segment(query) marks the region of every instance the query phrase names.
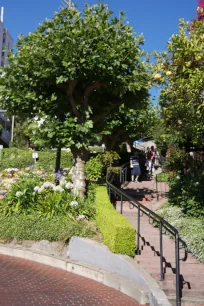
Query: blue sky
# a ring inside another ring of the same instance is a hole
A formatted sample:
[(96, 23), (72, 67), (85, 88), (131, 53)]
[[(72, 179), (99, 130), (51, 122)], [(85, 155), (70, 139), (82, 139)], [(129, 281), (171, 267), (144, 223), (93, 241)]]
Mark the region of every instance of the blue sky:
[[(104, 3), (108, 4), (110, 9), (117, 15), (121, 11), (125, 11), (129, 22), (134, 28), (136, 33), (143, 33), (146, 41), (144, 47), (146, 51), (164, 51), (168, 39), (177, 31), (179, 18), (183, 18), (186, 20), (191, 20), (196, 17), (196, 8), (198, 4), (196, 0), (145, 0), (104, 0)], [(17, 38), (20, 33), (26, 34), (35, 30), (39, 23), (43, 21), (46, 17), (51, 18), (61, 5), (61, 0), (1, 0), (0, 5), (5, 7), (5, 12), (4, 23), (16, 43)], [(78, 4), (81, 9), (84, 3), (94, 4), (98, 0), (75, 0), (74, 3)], [(151, 92), (157, 96), (158, 94), (156, 89)]]
[[(190, 20), (196, 17), (197, 0), (153, 0), (106, 0), (103, 2), (108, 4), (110, 9), (116, 14), (120, 11), (125, 11), (129, 22), (134, 28), (137, 33), (143, 33), (146, 40), (145, 47), (147, 51), (157, 50), (159, 51), (164, 49), (167, 41), (171, 35), (177, 31), (178, 19), (183, 17), (187, 20)], [(39, 23), (45, 19), (46, 17), (51, 18), (56, 10), (57, 11), (61, 4), (61, 0), (36, 0), (32, 1), (24, 0), (1, 0), (0, 5), (5, 7), (5, 18), (4, 16), (5, 25), (9, 30), (15, 41), (20, 33), (27, 34), (27, 33), (35, 30)], [(75, 2), (81, 8), (84, 3), (94, 4), (98, 0), (75, 0)]]

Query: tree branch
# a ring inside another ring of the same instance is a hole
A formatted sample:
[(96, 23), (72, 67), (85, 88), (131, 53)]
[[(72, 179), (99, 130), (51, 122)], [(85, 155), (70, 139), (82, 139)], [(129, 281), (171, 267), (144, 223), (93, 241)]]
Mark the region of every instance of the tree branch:
[(68, 96), (70, 104), (71, 104), (72, 110), (74, 114), (77, 118), (80, 124), (81, 122), (82, 124), (82, 121), (81, 116), (79, 111), (77, 110), (75, 101), (73, 96), (73, 92), (75, 88), (77, 85), (78, 81), (76, 80), (72, 80), (67, 82), (68, 84), (67, 96)]
[(114, 109), (120, 106), (123, 102), (122, 100), (118, 98), (118, 99), (116, 98), (112, 101), (116, 100), (114, 101), (117, 101), (117, 103), (112, 104), (107, 110), (97, 115), (92, 118), (92, 121), (95, 123), (99, 121), (108, 115), (109, 115), (110, 112)]
[(88, 107), (88, 99), (91, 94), (94, 90), (99, 88), (103, 86), (106, 87), (108, 86), (103, 82), (101, 81), (94, 81), (85, 89), (84, 94), (84, 98), (83, 102), (86, 108)]

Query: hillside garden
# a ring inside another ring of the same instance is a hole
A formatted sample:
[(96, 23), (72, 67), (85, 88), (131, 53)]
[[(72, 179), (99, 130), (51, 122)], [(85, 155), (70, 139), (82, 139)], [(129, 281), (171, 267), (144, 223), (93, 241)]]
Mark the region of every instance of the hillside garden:
[[(133, 28), (126, 22), (124, 13), (120, 12), (120, 18), (115, 18), (106, 5), (99, 4), (91, 6), (85, 5), (82, 13), (75, 7), (64, 7), (50, 20), (46, 20), (32, 33), (26, 37), (21, 36), (16, 44), (17, 52), (9, 55), (9, 66), (2, 69), (0, 80), (1, 107), (17, 118), (15, 148), (4, 149), (0, 167), (0, 239), (7, 241), (14, 239), (21, 240), (44, 240), (68, 242), (72, 236), (90, 237), (104, 241), (113, 252), (134, 256), (136, 247), (135, 231), (125, 218), (117, 213), (109, 201), (105, 185), (106, 177), (110, 171), (119, 172), (120, 155), (123, 145), (130, 151), (134, 138), (154, 137), (161, 154), (166, 154), (164, 169), (165, 173), (160, 175), (160, 181), (168, 180), (170, 184), (169, 201), (168, 206), (157, 212), (178, 227), (192, 252), (203, 262), (204, 247), (199, 242), (203, 233), (204, 197), (204, 164), (201, 155), (204, 145), (203, 117), (204, 113), (203, 79), (204, 71), (204, 22), (197, 20), (190, 24), (181, 20), (178, 33), (169, 40), (167, 50), (160, 54), (155, 53), (157, 60), (156, 65), (149, 64), (149, 60), (142, 48), (144, 37), (135, 34)], [(156, 112), (150, 103), (149, 90), (156, 82), (161, 89), (159, 101), (160, 105)], [(34, 148), (39, 156), (38, 164), (33, 165), (32, 152), (26, 146)], [(198, 227), (202, 231), (196, 237), (196, 246), (187, 234), (195, 237)], [(105, 152), (98, 150), (103, 142), (106, 148)], [(66, 152), (61, 148), (69, 148), (71, 152)]]

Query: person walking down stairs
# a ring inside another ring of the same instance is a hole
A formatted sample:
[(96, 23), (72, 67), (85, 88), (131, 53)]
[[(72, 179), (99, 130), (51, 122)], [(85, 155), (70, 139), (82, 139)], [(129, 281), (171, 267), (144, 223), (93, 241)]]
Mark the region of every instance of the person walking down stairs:
[(130, 159), (131, 176), (132, 183), (133, 181), (138, 182), (138, 179), (141, 173), (141, 171), (139, 163), (139, 159), (138, 155), (134, 155), (136, 156), (131, 156)]

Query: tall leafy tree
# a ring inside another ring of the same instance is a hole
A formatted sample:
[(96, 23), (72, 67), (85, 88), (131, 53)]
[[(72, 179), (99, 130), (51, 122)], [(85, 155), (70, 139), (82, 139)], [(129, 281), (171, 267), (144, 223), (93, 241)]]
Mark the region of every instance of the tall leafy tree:
[[(204, 90), (204, 18), (200, 18), (192, 23), (185, 22), (181, 19), (179, 26), (179, 32), (175, 35), (173, 35), (167, 46), (168, 52), (164, 61), (159, 63), (159, 68), (161, 69), (161, 73), (157, 75), (159, 82), (162, 82), (164, 86), (161, 92), (160, 101), (162, 108), (162, 115), (167, 129), (167, 133), (173, 134), (175, 139), (176, 139), (186, 147), (186, 150), (190, 150), (191, 147), (203, 148), (204, 146)], [(200, 12), (204, 12), (203, 8)]]
[[(140, 47), (143, 42), (143, 37), (135, 34), (132, 27), (124, 21), (124, 14), (121, 13), (120, 19), (113, 17), (111, 12), (106, 5), (97, 4), (92, 6), (85, 5), (82, 13), (74, 7), (65, 7), (60, 10), (53, 19), (44, 21), (35, 32), (31, 33), (26, 37), (21, 36), (17, 44), (17, 52), (9, 57), (10, 66), (5, 68), (0, 80), (1, 84), (0, 94), (1, 98), (1, 106), (13, 113), (28, 113), (31, 118), (35, 116), (46, 116), (47, 124), (47, 134), (54, 145), (58, 147), (65, 146), (70, 147), (74, 157), (74, 167), (73, 179), (75, 192), (83, 196), (85, 189), (85, 163), (88, 157), (88, 146), (99, 140), (100, 135), (104, 128), (103, 122), (107, 116), (118, 112), (119, 108), (123, 103), (126, 107), (142, 102), (147, 95), (150, 83), (146, 65), (142, 60), (143, 52)], [(141, 95), (142, 100), (135, 99)]]

